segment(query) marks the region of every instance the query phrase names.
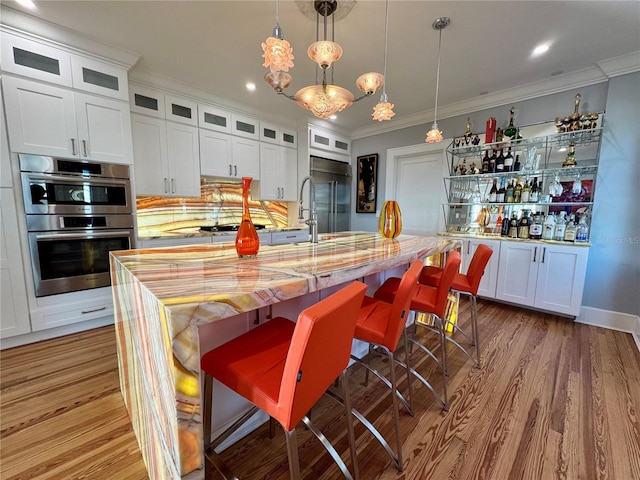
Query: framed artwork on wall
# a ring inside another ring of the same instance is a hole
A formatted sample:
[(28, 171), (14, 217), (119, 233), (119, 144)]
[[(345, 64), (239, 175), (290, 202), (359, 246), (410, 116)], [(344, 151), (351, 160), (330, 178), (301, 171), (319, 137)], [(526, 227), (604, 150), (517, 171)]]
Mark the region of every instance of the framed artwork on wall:
[(376, 209), (377, 191), (377, 176), (378, 154), (372, 154), (357, 157), (357, 190), (356, 213), (375, 213)]

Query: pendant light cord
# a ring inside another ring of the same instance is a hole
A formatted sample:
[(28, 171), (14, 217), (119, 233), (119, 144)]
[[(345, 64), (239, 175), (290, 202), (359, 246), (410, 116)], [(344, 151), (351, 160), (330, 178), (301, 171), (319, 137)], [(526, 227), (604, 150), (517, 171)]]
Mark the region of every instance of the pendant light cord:
[(383, 88), (383, 96), (386, 102), (386, 83), (387, 77), (386, 79), (387, 73), (387, 49), (388, 33), (387, 35), (388, 29), (388, 10), (389, 0), (386, 0), (385, 15), (385, 35), (384, 58), (384, 64), (383, 75), (384, 79)]
[(434, 125), (437, 121), (437, 111), (438, 103), (439, 81), (440, 62), (441, 42), (442, 30), (443, 26), (439, 30), (439, 42), (438, 49), (437, 72), (436, 91), (435, 100), (434, 121)]

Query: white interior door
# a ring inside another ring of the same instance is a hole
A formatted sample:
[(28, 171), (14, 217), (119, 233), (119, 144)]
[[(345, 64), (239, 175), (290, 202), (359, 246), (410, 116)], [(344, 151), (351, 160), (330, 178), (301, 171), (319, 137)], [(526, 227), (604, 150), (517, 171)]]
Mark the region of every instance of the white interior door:
[(448, 142), (442, 142), (436, 145), (420, 145), (389, 150), (387, 154), (387, 170), (385, 194), (387, 199), (394, 199), (398, 201), (402, 215), (403, 233), (421, 235), (435, 235), (444, 228), (444, 223), (441, 204), (444, 200), (444, 192), (443, 175), (446, 175), (446, 163), (444, 155), (444, 149)]

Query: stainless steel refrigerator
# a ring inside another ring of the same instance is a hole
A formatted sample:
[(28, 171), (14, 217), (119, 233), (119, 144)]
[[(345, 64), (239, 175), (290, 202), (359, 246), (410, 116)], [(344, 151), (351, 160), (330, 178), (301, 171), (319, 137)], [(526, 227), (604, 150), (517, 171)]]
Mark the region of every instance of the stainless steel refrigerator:
[(310, 173), (315, 182), (315, 191), (316, 207), (318, 215), (318, 233), (330, 233), (349, 230), (350, 225), (351, 185), (351, 166), (343, 162), (311, 156)]

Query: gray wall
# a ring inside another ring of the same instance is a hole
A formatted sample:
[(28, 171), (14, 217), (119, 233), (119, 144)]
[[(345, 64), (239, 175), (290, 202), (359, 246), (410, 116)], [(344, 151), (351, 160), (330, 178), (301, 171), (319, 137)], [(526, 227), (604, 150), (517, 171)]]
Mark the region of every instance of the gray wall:
[[(447, 146), (453, 136), (462, 136), (469, 116), (473, 133), (484, 133), (485, 120), (492, 116), (497, 119), (499, 128), (508, 125), (509, 110), (512, 105), (519, 109), (515, 125), (524, 125), (548, 121), (572, 113), (575, 93), (582, 94), (580, 111), (606, 111), (604, 138), (602, 143), (591, 239), (594, 244), (590, 251), (583, 305), (614, 311), (640, 315), (640, 247), (638, 243), (640, 219), (638, 196), (631, 194), (640, 190), (639, 112), (640, 98), (640, 72), (615, 78), (609, 82), (593, 85), (446, 119), (438, 119), (439, 127), (443, 130)], [(421, 144), (432, 122), (426, 124), (354, 140), (352, 144), (352, 159), (364, 154), (378, 153), (378, 210), (385, 198), (386, 152), (391, 148)], [(377, 219), (374, 215), (352, 213), (352, 230), (376, 231)]]

